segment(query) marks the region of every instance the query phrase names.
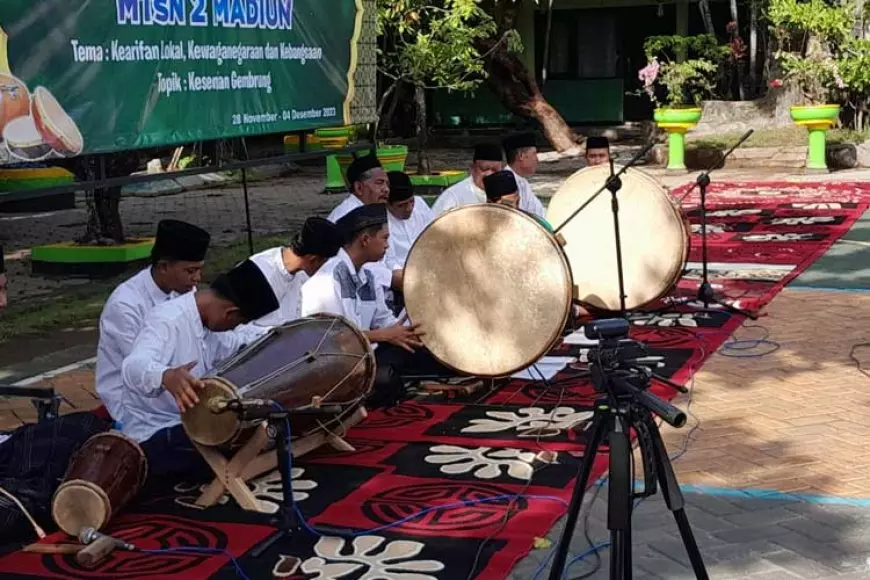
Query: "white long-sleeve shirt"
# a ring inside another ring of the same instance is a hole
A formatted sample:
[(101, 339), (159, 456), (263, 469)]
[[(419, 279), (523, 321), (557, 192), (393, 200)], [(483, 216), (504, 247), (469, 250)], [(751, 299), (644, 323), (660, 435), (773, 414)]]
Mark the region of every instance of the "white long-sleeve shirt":
[(389, 230), (390, 228), (389, 248), (385, 257), (385, 261), (392, 269), (403, 269), (411, 247), (422, 232), (436, 216), (422, 197), (415, 197), (413, 210), (411, 216), (405, 220), (396, 217), (388, 211)]
[(534, 193), (528, 180), (516, 173), (514, 169), (509, 166), (506, 169), (514, 174), (518, 187), (518, 191), (520, 198), (519, 209), (532, 214), (540, 218), (545, 218), (545, 210), (543, 205), (539, 198)]
[[(378, 284), (388, 289), (392, 287), (392, 269), (384, 259), (378, 262), (366, 264), (364, 267), (372, 272)], [(327, 217), (328, 220), (335, 223), (353, 210), (363, 205), (363, 203), (355, 194), (349, 194), (338, 206), (337, 205)]]
[[(456, 207), (467, 205), (488, 202), (484, 191), (475, 185), (470, 175), (469, 177), (444, 190), (438, 197), (433, 205), (432, 210), (436, 216)], [(514, 172), (518, 187), (519, 201), (519, 209), (543, 218), (545, 214), (544, 208), (541, 202), (533, 193), (529, 182)], [(508, 170), (513, 171), (508, 166)]]
[(180, 424), (181, 416), (174, 398), (162, 385), (164, 372), (196, 361), (196, 366), (189, 371), (193, 376), (200, 377), (210, 373), (219, 362), (233, 355), (256, 337), (251, 332), (212, 332), (204, 327), (196, 303), (195, 294), (189, 293), (157, 306), (148, 314), (129, 354), (122, 363), (124, 418), (122, 432), (139, 442), (145, 441), (162, 429)]
[(386, 305), (383, 287), (375, 281), (374, 275), (364, 267), (357, 272), (347, 252), (342, 248), (336, 256), (332, 258), (312, 277), (302, 286), (302, 316), (308, 316), (319, 313), (328, 313), (345, 317), (357, 326), (360, 330), (367, 331), (397, 325), (399, 321)]
[(251, 256), (250, 260), (258, 266), (267, 279), (279, 303), (279, 310), (257, 320), (255, 324), (262, 326), (276, 326), (301, 318), (301, 287), (308, 278), (307, 274), (303, 271), (293, 274), (289, 273), (283, 262), (283, 247), (276, 247)]
[(163, 292), (154, 281), (149, 267), (120, 284), (112, 293), (106, 302), (100, 317), (96, 367), (96, 391), (112, 417), (117, 423), (123, 423), (123, 381), (121, 375), (121, 368), (124, 358), (128, 355), (148, 313), (157, 305), (169, 300), (176, 294)]

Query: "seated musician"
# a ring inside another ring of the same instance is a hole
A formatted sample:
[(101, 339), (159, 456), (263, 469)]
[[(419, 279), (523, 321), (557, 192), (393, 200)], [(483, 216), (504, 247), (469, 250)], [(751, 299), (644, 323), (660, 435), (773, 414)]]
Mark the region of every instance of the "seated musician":
[(589, 136), (586, 141), (586, 151), (585, 156), (588, 166), (593, 166), (606, 164), (610, 162), (610, 150), (608, 138), (603, 136)]
[(469, 177), (445, 189), (438, 197), (431, 208), (436, 216), (448, 210), (459, 206), (486, 202), (486, 196), (484, 190), (483, 179), (487, 176), (503, 169), (503, 159), (501, 145), (490, 143), (475, 146)]
[(255, 322), (263, 326), (275, 326), (301, 318), (301, 287), (308, 278), (314, 275), (326, 261), (336, 255), (341, 246), (342, 241), (336, 225), (322, 217), (311, 217), (306, 220), (300, 232), (288, 247), (278, 247), (269, 249), (255, 255), (250, 258), (264, 273), (281, 305), (278, 310)]
[(390, 190), (388, 207), (389, 244), (386, 259), (396, 267), (404, 267), (409, 252), (411, 247), (422, 232), (435, 217), (432, 211), (424, 199), (414, 195), (414, 186), (406, 173), (394, 171), (388, 173), (390, 184)]
[(536, 140), (534, 133), (523, 133), (506, 138), (503, 142), (503, 146), (507, 163), (506, 169), (514, 174), (517, 183), (520, 200), (518, 208), (542, 219), (545, 215), (544, 206), (534, 193), (527, 178), (535, 174), (538, 164)]
[(100, 330), (96, 366), (96, 390), (113, 419), (123, 424), (121, 364), (129, 354), (146, 316), (155, 306), (193, 289), (200, 280), (204, 260), (210, 241), (210, 235), (198, 227), (185, 222), (173, 220), (163, 220), (158, 224), (155, 242), (151, 254), (151, 265), (118, 286), (113, 292), (104, 306), (100, 319)]
[(382, 259), (386, 251), (390, 234), (387, 228), (387, 211), (385, 205), (369, 205), (353, 210), (337, 223), (345, 239), (344, 248), (302, 287), (302, 315), (307, 316), (319, 313), (328, 313), (343, 316), (358, 326), (373, 345), (378, 368), (373, 393), (366, 406), (373, 408), (390, 405), (402, 399), (405, 393), (403, 376), (414, 374), (449, 376), (454, 373), (438, 363), (420, 341), (421, 332), (417, 327), (404, 325), (387, 307), (382, 289), (364, 265)]
[(5, 268), (5, 263), (2, 246), (0, 246), (0, 310), (6, 309), (7, 303), (7, 293), (8, 279)]
[(216, 279), (209, 289), (187, 294), (157, 306), (147, 316), (143, 327), (122, 367), (124, 387), (124, 433), (141, 444), (148, 460), (149, 477), (159, 477), (174, 473), (199, 473), (205, 464), (187, 437), (180, 423), (182, 413), (191, 408), (198, 402), (197, 390), (202, 387), (199, 378), (213, 371), (218, 363), (239, 351), (250, 338), (248, 334), (233, 331), (237, 326), (263, 317), (277, 310), (279, 305), (266, 277), (252, 261), (246, 260)]
[[(405, 173), (395, 171), (388, 173), (390, 184), (389, 202), (387, 206), (388, 212), (389, 245), (385, 259), (386, 263), (393, 269), (403, 269), (410, 250), (417, 238), (435, 217), (425, 200), (418, 196), (414, 196), (414, 189), (411, 180)], [(402, 292), (394, 291), (391, 296), (387, 296), (387, 303), (395, 313), (399, 313), (404, 307), (404, 298)]]
[[(382, 204), (388, 202), (389, 190), (389, 179), (380, 162), (374, 154), (355, 159), (349, 166), (346, 173), (346, 179), (352, 191), (326, 218), (334, 223), (354, 209), (367, 204)], [(401, 268), (394, 269), (382, 260), (367, 266), (374, 274), (379, 284), (387, 289), (401, 291), (403, 279)]]

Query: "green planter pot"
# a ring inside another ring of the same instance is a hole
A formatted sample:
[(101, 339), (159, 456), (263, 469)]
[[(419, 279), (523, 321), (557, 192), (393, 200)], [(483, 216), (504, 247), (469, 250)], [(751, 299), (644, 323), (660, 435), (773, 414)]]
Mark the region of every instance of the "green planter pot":
[[(327, 182), (326, 189), (328, 193), (347, 191), (349, 187), (345, 178), (347, 170), (355, 157), (350, 154), (340, 154), (327, 157)], [(381, 146), (377, 148), (377, 156), (385, 171), (404, 171), (408, 150), (407, 146), (401, 145)], [(369, 155), (370, 150), (361, 150), (356, 152), (357, 157)]]
[(828, 172), (826, 161), (826, 131), (831, 128), (839, 117), (840, 106), (835, 104), (826, 104), (824, 105), (794, 106), (790, 108), (790, 114), (795, 123), (808, 129), (808, 152), (806, 166), (808, 171)]
[(32, 247), (32, 271), (34, 275), (99, 279), (113, 276), (141, 268), (149, 262), (152, 247), (154, 242), (153, 238), (130, 239), (126, 244), (112, 246), (80, 245), (73, 242), (68, 242)]
[(658, 127), (662, 129), (668, 133), (668, 161), (667, 170), (681, 173), (686, 171), (685, 160), (685, 133), (700, 122), (703, 111), (699, 108), (663, 108), (654, 110), (654, 119)]

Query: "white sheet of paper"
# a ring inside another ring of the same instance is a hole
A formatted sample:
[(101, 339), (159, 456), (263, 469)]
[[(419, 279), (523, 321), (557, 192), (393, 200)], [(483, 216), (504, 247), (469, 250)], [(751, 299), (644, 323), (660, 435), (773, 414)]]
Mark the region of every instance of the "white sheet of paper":
[(596, 339), (591, 339), (586, 336), (584, 331), (582, 328), (565, 337), (563, 341), (566, 344), (586, 346), (595, 346), (600, 342)]
[(533, 365), (520, 372), (514, 374), (511, 378), (534, 381), (547, 380), (551, 379), (569, 364), (577, 361), (576, 357), (554, 356), (545, 356)]

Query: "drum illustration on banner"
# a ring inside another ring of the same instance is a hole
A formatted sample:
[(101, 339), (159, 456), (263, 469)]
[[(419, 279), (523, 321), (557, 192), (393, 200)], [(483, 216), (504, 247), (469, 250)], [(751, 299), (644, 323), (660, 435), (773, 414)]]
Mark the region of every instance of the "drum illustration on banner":
[(25, 162), (39, 161), (48, 158), (52, 153), (59, 157), (73, 157), (80, 154), (84, 147), (83, 137), (78, 127), (50, 91), (42, 86), (38, 86), (31, 92), (24, 82), (12, 74), (8, 51), (8, 36), (0, 24), (0, 134), (6, 155), (0, 154), (0, 164), (10, 157)]

